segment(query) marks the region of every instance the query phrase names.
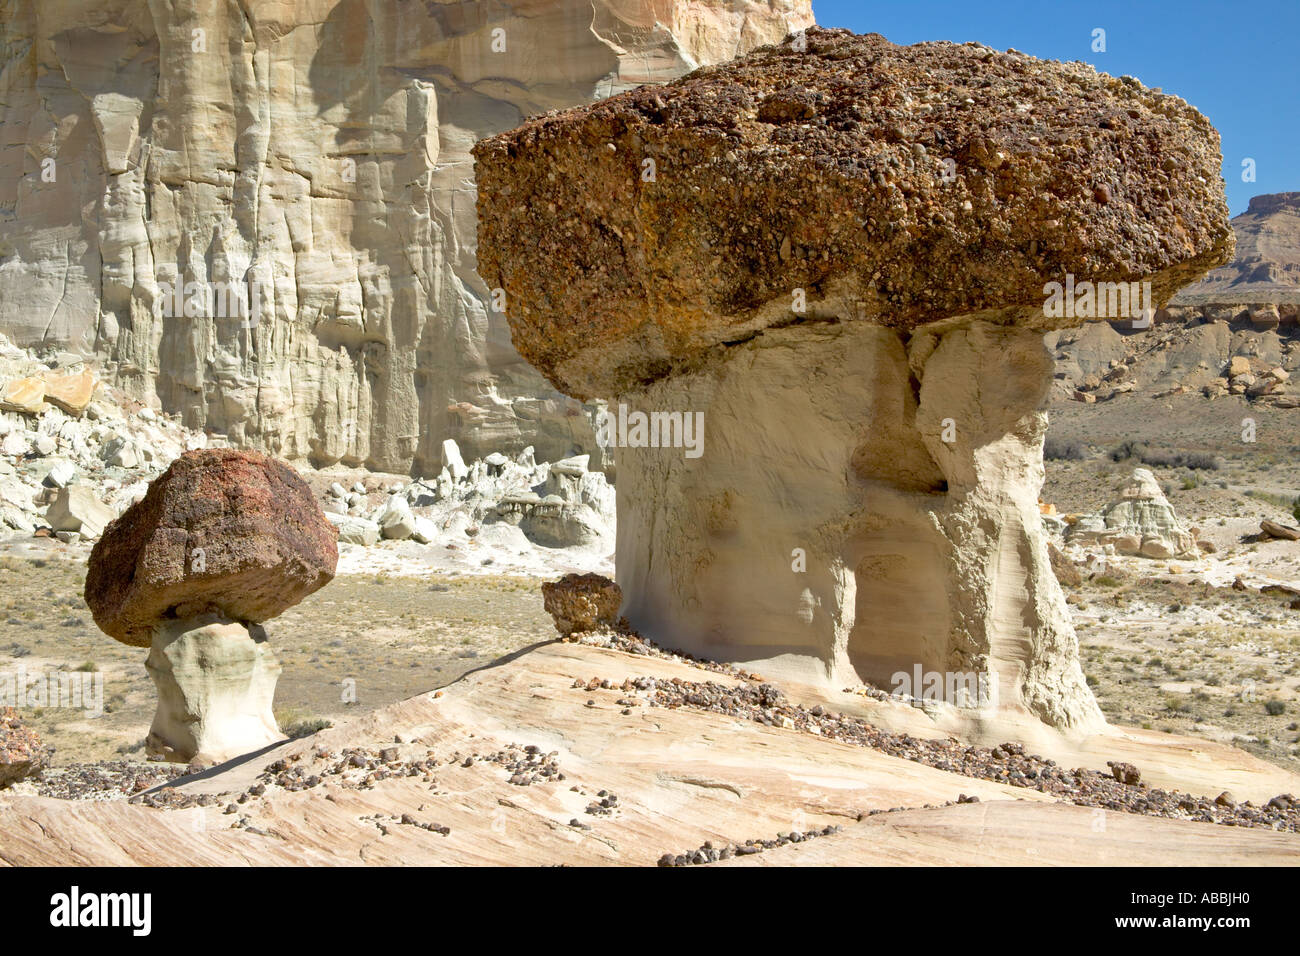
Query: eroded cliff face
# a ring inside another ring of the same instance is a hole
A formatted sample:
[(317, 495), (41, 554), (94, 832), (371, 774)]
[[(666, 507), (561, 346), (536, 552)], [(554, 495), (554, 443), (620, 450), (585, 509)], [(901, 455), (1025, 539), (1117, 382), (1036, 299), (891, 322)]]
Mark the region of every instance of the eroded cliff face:
[(455, 437), (469, 456), (533, 445), (544, 460), (595, 448), (589, 411), (552, 389), (513, 349), (505, 320), (476, 271), (475, 182), (469, 149), (480, 137), (514, 127), (530, 115), (670, 78), (776, 40), (813, 22), (809, 0), (514, 0), (502, 3), (365, 0), (4, 0), (0, 12), (0, 329), (20, 344), (100, 353), (122, 387), (197, 426), (227, 433), (232, 441), (321, 466), (337, 462), (391, 471), (437, 472), (442, 440)]

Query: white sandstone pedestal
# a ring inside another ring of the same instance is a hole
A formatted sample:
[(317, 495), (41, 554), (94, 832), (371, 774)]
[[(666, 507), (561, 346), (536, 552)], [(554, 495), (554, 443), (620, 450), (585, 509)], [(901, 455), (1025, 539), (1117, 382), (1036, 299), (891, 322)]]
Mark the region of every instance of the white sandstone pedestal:
[(199, 761), (211, 765), (249, 753), (286, 738), (279, 730), (272, 709), (275, 688), (281, 669), (262, 627), (227, 621), (215, 614), (161, 625), (156, 628), (146, 666), (158, 690), (158, 706), (146, 745), (147, 752), (177, 762)]
[[(1080, 670), (1076, 638), (1059, 585), (1051, 569), (1038, 506), (1051, 360), (1038, 332), (976, 323), (941, 334), (902, 335), (868, 323), (808, 324), (766, 333), (712, 353), (694, 369), (619, 398), (638, 410), (704, 413), (703, 453), (693, 459), (674, 447), (619, 448), (617, 579), (626, 597), (623, 612), (640, 632), (667, 646), (839, 690), (861, 680), (891, 692), (906, 673), (914, 697), (927, 696), (914, 675), (938, 679), (941, 705), (951, 705), (968, 725), (1003, 728), (1021, 724), (1087, 733), (1105, 723)], [(962, 685), (995, 689), (995, 699), (943, 700)]]

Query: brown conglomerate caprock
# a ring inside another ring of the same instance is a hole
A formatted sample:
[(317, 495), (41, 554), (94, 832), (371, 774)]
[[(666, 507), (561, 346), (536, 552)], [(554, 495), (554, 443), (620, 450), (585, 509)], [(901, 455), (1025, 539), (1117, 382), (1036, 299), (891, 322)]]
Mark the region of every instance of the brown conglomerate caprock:
[(234, 621), (255, 622), (267, 621), (331, 581), (337, 562), (337, 533), (323, 515), (306, 483), (286, 464), (256, 452), (210, 449), (186, 452), (151, 484), (146, 496), (109, 525), (91, 553), (84, 594), (97, 625), (115, 639), (134, 646), (149, 647), (154, 628), (166, 620), (217, 612)]
[(902, 330), (972, 313), (998, 324), (1052, 325), (1041, 309), (1047, 281), (1150, 281), (1156, 303), (1231, 256), (1233, 244), (1222, 183), (1218, 133), (1204, 116), (1182, 100), (1076, 63), (1057, 63), (970, 43), (897, 46), (878, 36), (815, 28), (721, 66), (706, 67), (662, 88), (642, 88), (590, 106), (542, 116), (478, 144), (479, 271), (490, 287), (504, 288), (514, 343), (559, 389), (577, 397), (611, 397), (668, 374), (716, 344), (742, 340), (760, 329), (808, 319), (860, 319)]

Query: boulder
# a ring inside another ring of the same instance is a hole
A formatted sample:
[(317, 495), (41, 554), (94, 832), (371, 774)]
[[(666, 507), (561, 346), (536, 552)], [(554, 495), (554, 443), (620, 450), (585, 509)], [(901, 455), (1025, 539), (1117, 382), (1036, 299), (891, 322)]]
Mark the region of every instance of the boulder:
[(43, 745), (38, 734), (23, 723), (15, 709), (10, 706), (0, 707), (0, 791), (26, 779), (38, 776), (48, 765), (53, 753), (52, 749)]
[(345, 514), (325, 513), (326, 519), (336, 528), (339, 542), (367, 547), (374, 546), (380, 538), (381, 529), (377, 523), (360, 517)]
[(107, 526), (115, 518), (115, 510), (100, 501), (91, 487), (84, 485), (70, 485), (61, 487), (46, 512), (45, 519), (53, 531), (79, 532), (83, 539), (99, 538)]
[(1252, 325), (1258, 331), (1264, 331), (1277, 329), (1280, 323), (1280, 315), (1276, 304), (1269, 303), (1251, 306), (1249, 314)]
[(10, 380), (0, 394), (0, 410), (33, 415), (40, 415), (48, 407), (44, 400), (45, 392), (45, 383), (38, 375)]
[(439, 535), (439, 529), (436, 523), (428, 518), (416, 515), (413, 520), (413, 528), (410, 538), (418, 543), (425, 544), (431, 544), (437, 540)]
[[(1160, 537), (1150, 537), (1143, 540), (1140, 545), (1139, 552), (1142, 556), (1155, 559), (1163, 559), (1174, 558), (1177, 554), (1173, 546), (1167, 539)], [(1188, 550), (1190, 556), (1190, 552), (1194, 550), (1194, 538), (1193, 543)]]
[(1295, 541), (1300, 541), (1300, 529), (1285, 525), (1265, 519), (1260, 524), (1261, 531), (1268, 537), (1276, 539)]
[(387, 539), (404, 540), (412, 537), (416, 530), (415, 518), (405, 498), (396, 494), (390, 496), (376, 519), (383, 537)]
[(130, 469), (138, 467), (140, 463), (140, 456), (134, 442), (128, 436), (117, 436), (105, 443), (101, 451), (101, 456), (105, 463), (112, 466)]
[(77, 472), (76, 466), (73, 462), (66, 459), (61, 459), (54, 462), (41, 481), (46, 487), (57, 488), (63, 488), (72, 482)]
[(1141, 782), (1141, 774), (1139, 769), (1130, 763), (1113, 761), (1107, 761), (1107, 765), (1110, 769), (1113, 779), (1126, 785), (1135, 786)]
[(337, 561), (336, 535), (304, 481), (287, 465), (256, 452), (225, 449), (187, 451), (149, 485), (147, 494), (110, 525), (91, 553), (84, 594), (99, 627), (115, 639), (134, 646), (149, 647), (155, 627), (162, 621), (217, 611), (236, 621), (263, 622), (294, 605), (332, 579)]
[(0, 453), (6, 456), (13, 457), (25, 456), (31, 448), (29, 433), (19, 430), (15, 430), (4, 436), (0, 443)]
[[(1044, 316), (1044, 282), (1109, 278), (1148, 279), (1157, 305), (1204, 271), (1230, 259), (1234, 241), (1223, 194), (1218, 133), (1204, 116), (1181, 100), (1076, 63), (1062, 64), (973, 44), (930, 43), (901, 48), (877, 36), (811, 27), (804, 35), (656, 88), (643, 88), (578, 109), (539, 116), (475, 146), (479, 212), (479, 271), (489, 286), (505, 289), (513, 341), (523, 355), (566, 394), (609, 398), (664, 375), (718, 344), (734, 341), (792, 318), (869, 321), (902, 330), (987, 310), (1046, 328), (1080, 324), (1081, 319)], [(1047, 168), (1054, 170), (1050, 197), (1034, 186)], [(979, 95), (960, 96), (976, 76)], [(807, 311), (798, 312), (795, 289), (803, 291)]]
[(549, 473), (557, 475), (578, 476), (588, 473), (590, 455), (580, 455), (560, 460), (551, 464)]
[(517, 524), (529, 540), (544, 547), (557, 548), (582, 547), (600, 543), (606, 534), (608, 526), (592, 508), (579, 504), (573, 504), (560, 500), (543, 500), (526, 508)]
[(442, 444), (442, 467), (446, 469), (453, 481), (460, 481), (468, 475), (468, 469), (464, 461), (456, 441), (452, 439), (447, 439)]
[[(714, 659), (745, 662), (837, 690), (858, 680), (888, 687), (899, 670), (990, 675), (998, 683), (999, 721), (1091, 731), (1105, 723), (1079, 666), (1076, 635), (1051, 565), (1037, 504), (1053, 362), (1042, 333), (1100, 317), (1054, 306), (1048, 288), (1104, 281), (1149, 282), (1154, 306), (1232, 253), (1217, 133), (1197, 110), (1131, 80), (972, 44), (893, 45), (881, 37), (816, 29), (657, 89), (643, 88), (579, 109), (539, 116), (477, 145), (480, 275), (504, 291), (513, 343), (567, 395), (608, 400), (659, 425), (649, 439), (618, 429), (617, 572), (631, 626), (660, 643)], [(684, 416), (701, 416), (699, 454), (685, 454)]]
[(93, 398), (97, 385), (96, 376), (88, 369), (84, 369), (79, 372), (64, 374), (47, 373), (43, 376), (45, 400), (55, 405), (68, 414), (78, 417), (83, 414)]
[(614, 627), (618, 624), (622, 593), (616, 583), (600, 574), (567, 574), (556, 582), (545, 582), (542, 587), (545, 611), (553, 617), (556, 628), (563, 637)]
[(1143, 544), (1143, 538), (1141, 534), (1131, 534), (1125, 533), (1106, 535), (1104, 529), (1104, 518), (1102, 522), (1103, 536), (1106, 544), (1112, 544), (1117, 552), (1124, 555), (1137, 555), (1142, 552)]

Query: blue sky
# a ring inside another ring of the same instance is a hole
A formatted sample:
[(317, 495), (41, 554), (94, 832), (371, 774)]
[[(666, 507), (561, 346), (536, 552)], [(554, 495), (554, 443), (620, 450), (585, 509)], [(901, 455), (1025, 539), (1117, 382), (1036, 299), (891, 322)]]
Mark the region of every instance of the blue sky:
[[(1245, 210), (1251, 195), (1300, 190), (1300, 64), (1295, 53), (1300, 37), (1300, 0), (1129, 0), (1123, 3), (1112, 0), (895, 0), (812, 0), (818, 24), (879, 33), (895, 43), (906, 44), (930, 40), (977, 41), (1000, 50), (1012, 48), (1043, 58), (1084, 61), (1111, 75), (1133, 75), (1143, 83), (1183, 97), (1209, 117), (1221, 133), (1227, 194), (1233, 216)], [(1255, 159), (1256, 182), (1242, 182), (1242, 160)], [(1093, 52), (1093, 30), (1105, 29), (1106, 52)]]

